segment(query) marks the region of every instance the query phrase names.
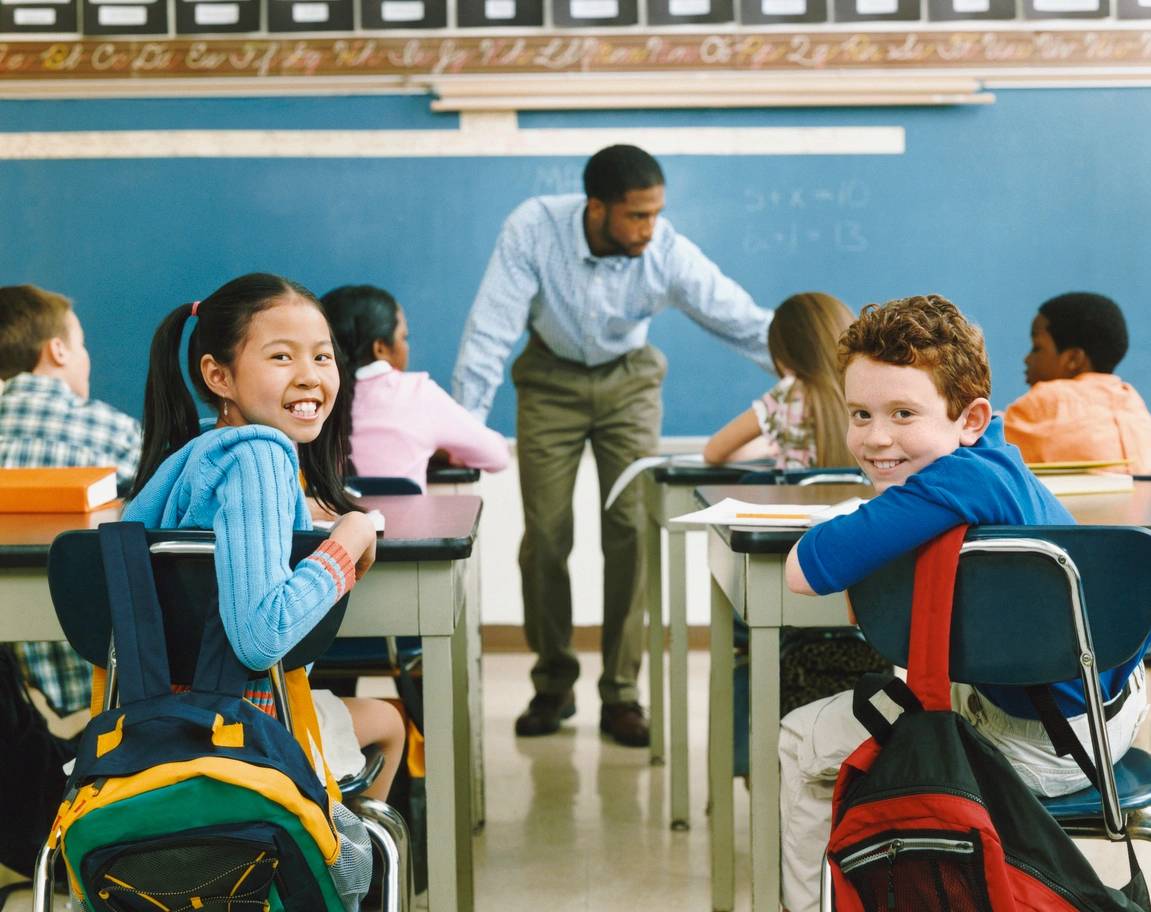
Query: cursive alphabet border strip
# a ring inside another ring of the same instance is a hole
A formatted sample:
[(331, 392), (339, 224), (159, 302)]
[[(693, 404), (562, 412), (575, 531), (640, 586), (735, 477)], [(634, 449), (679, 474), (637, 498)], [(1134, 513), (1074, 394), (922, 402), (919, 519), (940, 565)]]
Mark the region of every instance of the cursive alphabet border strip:
[(257, 79), (355, 77), (393, 77), (401, 80), (461, 74), (620, 73), (691, 71), (786, 73), (878, 69), (977, 69), (983, 71), (1035, 68), (1088, 71), (1112, 68), (1151, 68), (1151, 29), (1091, 30), (928, 31), (665, 34), (409, 37), (170, 39), (43, 41), (0, 41), (0, 82), (26, 80)]

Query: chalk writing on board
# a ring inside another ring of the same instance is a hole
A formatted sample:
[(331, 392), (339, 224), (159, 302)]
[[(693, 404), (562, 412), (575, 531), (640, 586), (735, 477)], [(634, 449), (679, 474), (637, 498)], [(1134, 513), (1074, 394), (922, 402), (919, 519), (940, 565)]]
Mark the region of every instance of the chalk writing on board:
[(869, 247), (862, 216), (871, 199), (871, 190), (865, 181), (851, 178), (828, 183), (794, 186), (747, 186), (743, 194), (743, 209), (747, 217), (742, 242), (743, 251), (748, 255), (769, 254), (790, 256), (812, 247), (846, 253), (864, 253)]

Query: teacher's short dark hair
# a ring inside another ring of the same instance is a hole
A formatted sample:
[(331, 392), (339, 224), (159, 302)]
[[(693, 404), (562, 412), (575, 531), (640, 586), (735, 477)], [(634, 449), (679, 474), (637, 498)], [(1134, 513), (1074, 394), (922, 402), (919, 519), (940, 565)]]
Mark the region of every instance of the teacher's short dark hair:
[(623, 199), (629, 191), (646, 189), (665, 184), (664, 175), (656, 159), (640, 148), (629, 145), (613, 145), (599, 151), (588, 160), (583, 173), (584, 188), (587, 196), (607, 203), (616, 202)]
[(1111, 373), (1126, 354), (1128, 347), (1128, 335), (1125, 319), (1117, 304), (1110, 297), (1088, 292), (1070, 292), (1051, 298), (1039, 307), (1039, 312), (1048, 320), (1048, 330), (1057, 350), (1061, 352), (1069, 348), (1082, 348), (1091, 361), (1092, 370), (1102, 373)]

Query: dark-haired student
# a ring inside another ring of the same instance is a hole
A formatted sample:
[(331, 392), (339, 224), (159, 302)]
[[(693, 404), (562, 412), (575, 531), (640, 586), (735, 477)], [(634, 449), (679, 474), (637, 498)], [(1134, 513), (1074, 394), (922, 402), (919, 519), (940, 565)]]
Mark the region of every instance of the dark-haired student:
[[(81, 324), (68, 297), (30, 285), (0, 287), (0, 381), (4, 382), (0, 397), (0, 466), (8, 468), (79, 467), (116, 467), (118, 484), (126, 487), (134, 477), (140, 455), (141, 431), (138, 421), (106, 404), (89, 398), (90, 361)], [(90, 700), (91, 668), (66, 642), (18, 643), (16, 653), (27, 681), (42, 693), (53, 711), (62, 716), (88, 708)]]
[(490, 471), (502, 471), (510, 461), (507, 441), (468, 412), (424, 372), (407, 371), (410, 352), (408, 326), (404, 311), (389, 292), (369, 284), (336, 288), (321, 298), (341, 352), (355, 376), (352, 406), (351, 457), (357, 475), (410, 478), (424, 490), (429, 460), (439, 452), (452, 464)]
[[(763, 343), (771, 315), (663, 218), (665, 179), (658, 162), (641, 148), (618, 144), (598, 151), (584, 166), (584, 193), (530, 198), (515, 209), (504, 224), (467, 321), (453, 377), (453, 392), (458, 401), (481, 420), (487, 416), (512, 348), (526, 329), (530, 341), (511, 369), (517, 397), (517, 449), (525, 524), (520, 556), (527, 640), (538, 657), (531, 675), (536, 694), (514, 727), (520, 736), (549, 734), (576, 711), (572, 689), (580, 664), (571, 646), (572, 598), (567, 562), (573, 543), (572, 491), (585, 444), (592, 444), (602, 499), (628, 464), (658, 448), (662, 408), (660, 392), (667, 365), (663, 354), (646, 342), (651, 318), (666, 309), (679, 309), (707, 331), (770, 370), (770, 359)], [(637, 680), (642, 654), (644, 556), (639, 485), (631, 485), (601, 517), (604, 561), (603, 671), (599, 680), (601, 730), (626, 746), (647, 746), (649, 726), (638, 701)]]
[(1032, 388), (1008, 407), (1004, 415), (1005, 439), (1019, 447), (1025, 462), (1099, 461), (1128, 460), (1127, 471), (1138, 474), (1151, 473), (1151, 415), (1139, 393), (1113, 372), (1128, 350), (1127, 326), (1121, 310), (1111, 298), (1087, 292), (1069, 292), (1042, 303), (1031, 325), (1031, 348), (1025, 359), (1026, 379)]

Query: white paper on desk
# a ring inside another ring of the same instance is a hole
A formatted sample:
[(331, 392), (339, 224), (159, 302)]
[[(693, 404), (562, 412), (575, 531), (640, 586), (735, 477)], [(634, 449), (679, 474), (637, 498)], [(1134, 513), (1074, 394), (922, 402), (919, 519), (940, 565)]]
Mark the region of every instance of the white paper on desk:
[[(365, 514), (371, 521), (377, 533), (383, 533), (385, 530), (385, 516), (378, 510), (374, 509), (369, 511)], [(333, 520), (314, 520), (313, 523), (314, 528), (322, 530), (330, 530), (336, 522)]]
[(764, 504), (745, 502), (729, 497), (715, 505), (692, 513), (670, 519), (668, 522), (701, 525), (718, 525), (785, 528), (805, 528), (854, 511), (864, 502), (862, 498), (853, 497), (832, 505), (822, 504)]

